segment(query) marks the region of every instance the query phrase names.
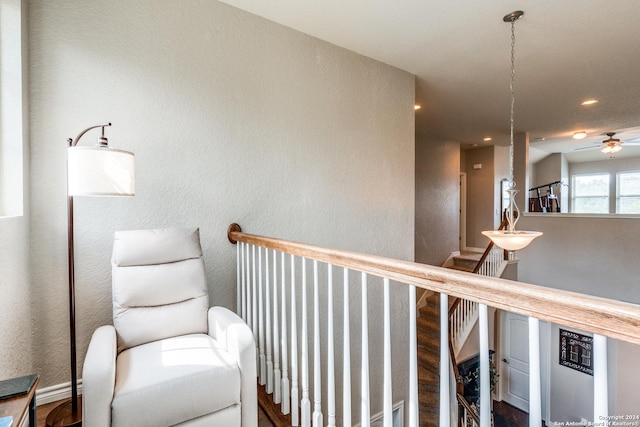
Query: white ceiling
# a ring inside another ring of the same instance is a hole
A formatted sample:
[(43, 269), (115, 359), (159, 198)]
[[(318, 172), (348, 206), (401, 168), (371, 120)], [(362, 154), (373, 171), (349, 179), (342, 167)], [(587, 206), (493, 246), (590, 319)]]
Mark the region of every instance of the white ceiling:
[[(334, 44), (416, 74), (416, 102), (424, 106), (416, 114), (416, 132), (447, 138), (466, 144), (482, 145), (484, 136), (492, 136), (494, 144), (509, 145), (509, 92), (511, 35), (510, 24), (503, 22), (503, 16), (515, 10), (523, 10), (526, 14), (516, 22), (515, 132), (529, 132), (532, 145), (543, 151), (572, 151), (577, 147), (589, 146), (606, 138), (605, 132), (625, 130), (625, 138), (640, 138), (640, 132), (632, 128), (640, 126), (640, 0), (545, 0), (529, 1), (495, 0), (480, 2), (476, 0), (443, 1), (439, 0), (222, 0), (226, 3)], [(569, 138), (577, 130), (586, 130), (590, 136), (580, 142)], [(595, 97), (601, 102), (591, 107), (581, 107), (580, 101)], [(586, 153), (603, 156), (598, 150), (579, 150), (582, 157)], [(631, 150), (627, 145), (618, 155)]]

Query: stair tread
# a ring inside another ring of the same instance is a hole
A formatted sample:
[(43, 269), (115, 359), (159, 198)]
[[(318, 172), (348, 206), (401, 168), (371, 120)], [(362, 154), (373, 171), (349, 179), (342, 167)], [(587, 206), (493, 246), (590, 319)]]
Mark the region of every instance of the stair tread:
[(477, 253), (466, 253), (454, 256), (453, 259), (479, 261), (484, 253)]
[(471, 273), (473, 272), (475, 267), (473, 268), (471, 268), (459, 265), (450, 265), (452, 266), (448, 266), (447, 268), (459, 271), (469, 272)]

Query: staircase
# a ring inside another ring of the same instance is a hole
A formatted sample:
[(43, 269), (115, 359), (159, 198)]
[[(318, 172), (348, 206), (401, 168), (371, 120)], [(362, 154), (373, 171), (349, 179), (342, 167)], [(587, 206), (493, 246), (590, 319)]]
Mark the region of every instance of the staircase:
[[(425, 293), (418, 303), (417, 333), (418, 363), (419, 425), (423, 427), (438, 426), (439, 418), (439, 394), (440, 328), (440, 314), (439, 295)], [(453, 253), (443, 266), (452, 269), (493, 277), (501, 277), (507, 264), (504, 253), (501, 249), (490, 243), (484, 253)], [(451, 299), (449, 308), (450, 350), (453, 363), (454, 375), (458, 376), (455, 358), (464, 344), (478, 318), (478, 304), (470, 301)], [(504, 220), (500, 228), (505, 226)], [(458, 394), (463, 390), (459, 389)]]
[(418, 370), (419, 410), (419, 426), (424, 427), (437, 427), (439, 422), (439, 383), (440, 379), (439, 370), (440, 351), (439, 294), (435, 294), (426, 298), (426, 304), (419, 309), (417, 321)]

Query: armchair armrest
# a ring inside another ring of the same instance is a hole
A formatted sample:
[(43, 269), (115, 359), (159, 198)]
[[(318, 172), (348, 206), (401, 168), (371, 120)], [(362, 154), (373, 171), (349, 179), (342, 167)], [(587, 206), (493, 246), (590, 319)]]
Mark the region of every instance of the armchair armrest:
[(111, 427), (111, 404), (113, 397), (115, 384), (117, 345), (115, 328), (111, 325), (102, 326), (95, 330), (88, 348), (83, 367), (83, 392), (82, 405), (83, 425), (94, 427)]
[(242, 377), (241, 382), (241, 401), (242, 427), (256, 427), (258, 406), (257, 401), (257, 385), (256, 352), (254, 335), (244, 321), (234, 313), (223, 307), (218, 306), (208, 309), (209, 335), (225, 347), (228, 352), (236, 356)]

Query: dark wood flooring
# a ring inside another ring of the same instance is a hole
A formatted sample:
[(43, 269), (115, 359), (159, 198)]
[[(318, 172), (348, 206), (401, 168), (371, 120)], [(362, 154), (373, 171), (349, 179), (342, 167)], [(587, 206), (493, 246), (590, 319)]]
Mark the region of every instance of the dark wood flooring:
[[(529, 427), (529, 417), (528, 413), (522, 411), (503, 401), (494, 401), (493, 409), (494, 415), (495, 427)], [(545, 423), (543, 422), (541, 427), (545, 427)]]
[[(290, 418), (281, 414), (277, 405), (267, 403), (271, 401), (271, 396), (267, 395), (263, 387), (258, 387), (259, 399), (260, 404), (258, 412), (258, 427), (272, 427), (291, 426)], [(509, 427), (529, 427), (528, 414), (512, 406), (505, 402), (500, 402), (494, 401), (494, 414), (498, 415), (503, 423), (502, 426)], [(37, 407), (37, 420), (36, 427), (45, 427), (46, 422), (46, 418), (50, 411), (57, 406), (60, 402), (55, 402), (43, 405)], [(495, 427), (501, 427), (497, 422)]]
[[(36, 427), (46, 427), (46, 416), (61, 402), (54, 402), (47, 404), (38, 406), (36, 410)], [(274, 424), (264, 410), (260, 406), (258, 410), (258, 427), (272, 427), (281, 426), (285, 424)]]

